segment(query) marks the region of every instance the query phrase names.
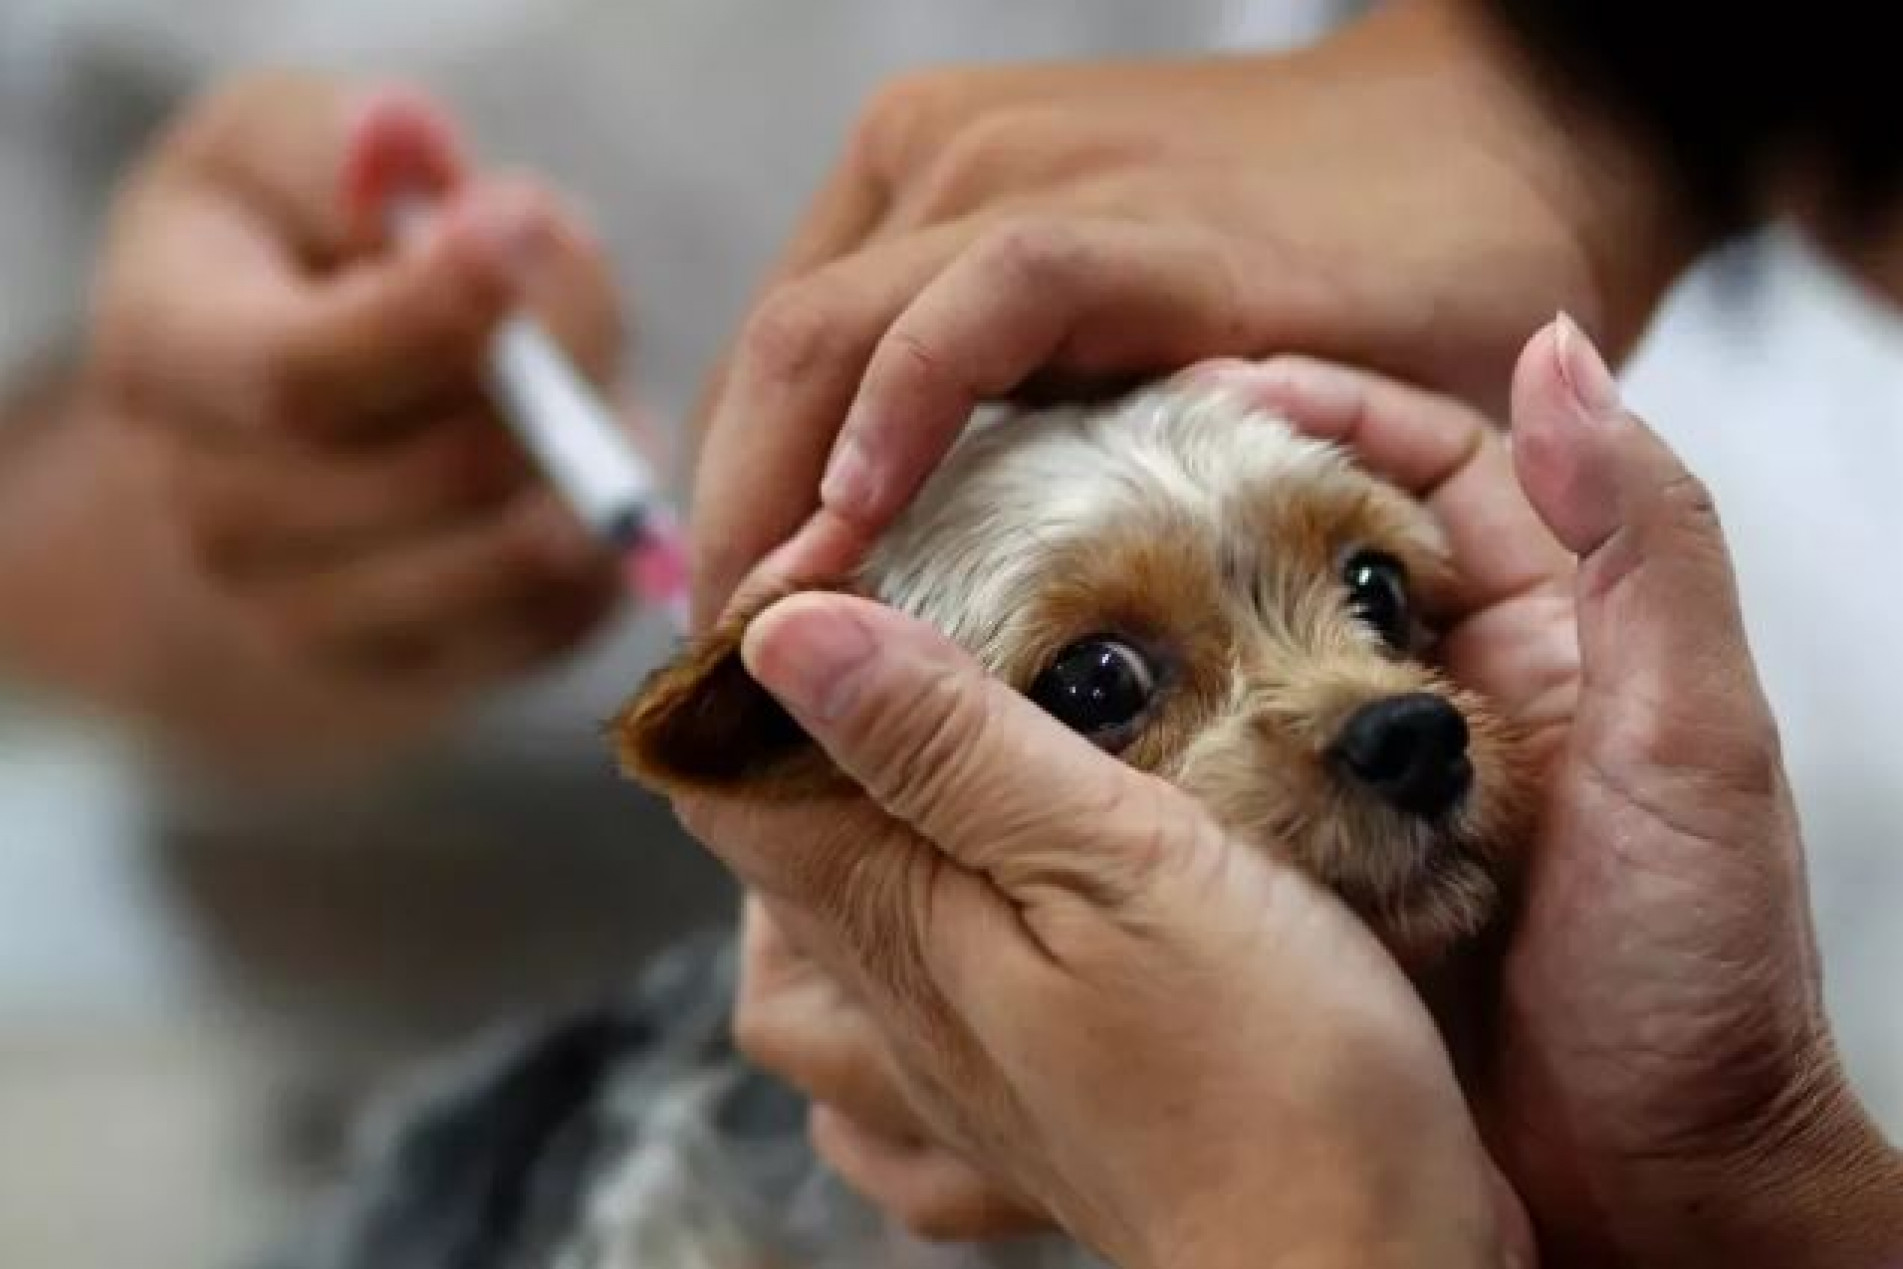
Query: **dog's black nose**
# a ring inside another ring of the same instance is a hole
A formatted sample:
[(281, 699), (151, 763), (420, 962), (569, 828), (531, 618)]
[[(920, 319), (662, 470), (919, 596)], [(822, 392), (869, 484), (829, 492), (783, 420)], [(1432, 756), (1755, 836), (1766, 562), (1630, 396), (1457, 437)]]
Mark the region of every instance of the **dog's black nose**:
[(1338, 765), (1352, 777), (1398, 810), (1428, 818), (1442, 816), (1453, 808), (1472, 785), (1472, 767), (1468, 757), (1469, 732), (1462, 714), (1446, 699), (1431, 693), (1414, 693), (1371, 702), (1352, 713), (1329, 752)]

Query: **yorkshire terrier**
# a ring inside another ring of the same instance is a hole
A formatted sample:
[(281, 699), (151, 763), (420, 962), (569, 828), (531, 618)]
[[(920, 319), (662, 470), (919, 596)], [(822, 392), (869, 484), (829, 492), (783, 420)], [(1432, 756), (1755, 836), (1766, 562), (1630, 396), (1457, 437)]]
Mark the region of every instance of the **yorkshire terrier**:
[[(1356, 910), (1427, 990), (1504, 918), (1531, 809), (1517, 738), (1485, 701), (1449, 681), (1428, 662), (1436, 621), (1449, 611), (1456, 585), (1438, 528), (1422, 504), (1355, 465), (1350, 457), (1221, 388), (1179, 378), (1104, 404), (1001, 413), (976, 423), (856, 575), (840, 585), (928, 621), (1076, 733), (1197, 797), (1236, 837), (1306, 868)], [(314, 1269), (855, 1269), (869, 1265), (1080, 1266), (1097, 1262), (1059, 1236), (995, 1245), (942, 1245), (911, 1238), (832, 1180), (806, 1146), (804, 1104), (735, 1053), (726, 1035), (734, 955), (724, 938), (687, 946), (655, 968), (631, 1000), (550, 1024), (455, 1079), (405, 1119), (359, 1183)], [(850, 787), (740, 664), (743, 611), (658, 672), (615, 721), (624, 768), (660, 793), (706, 790), (777, 802), (850, 796)], [(1434, 1002), (1449, 1027), (1468, 1001)]]

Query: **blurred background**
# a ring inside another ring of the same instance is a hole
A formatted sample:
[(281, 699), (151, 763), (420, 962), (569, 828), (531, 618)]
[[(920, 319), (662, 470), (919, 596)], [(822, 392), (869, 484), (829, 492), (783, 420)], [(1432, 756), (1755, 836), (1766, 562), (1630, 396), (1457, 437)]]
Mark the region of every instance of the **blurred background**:
[[(655, 805), (614, 779), (598, 727), (663, 647), (660, 631), (629, 620), (561, 668), (488, 703), (442, 740), (353, 776), (274, 787), (180, 771), (101, 720), (76, 716), (0, 665), (0, 1264), (195, 1269), (244, 1264), (328, 1175), (352, 1112), (407, 1065), (495, 1019), (623, 979), (659, 941), (727, 914), (727, 889)], [(208, 79), (256, 63), (293, 63), (405, 76), (434, 86), (469, 120), (485, 156), (536, 168), (576, 193), (606, 235), (642, 333), (638, 367), (647, 396), (678, 419), (867, 93), (896, 71), (937, 62), (1168, 52), (1301, 41), (1340, 6), (1271, 0), (406, 0), (0, 0), (0, 384), (77, 331), (101, 213), (121, 171), (165, 114)], [(1903, 594), (1885, 579), (1903, 528), (1903, 331), (1794, 243), (1774, 235), (1710, 263), (1681, 288), (1629, 376), (1633, 399), (1675, 438), (1716, 488), (1742, 562), (1747, 606), (1807, 821), (1829, 996), (1854, 1074), (1892, 1133), (1903, 1132), (1903, 1013), (1893, 981), (1903, 962), (1903, 759), (1892, 742), (1903, 686), (1887, 637), (1903, 625)]]

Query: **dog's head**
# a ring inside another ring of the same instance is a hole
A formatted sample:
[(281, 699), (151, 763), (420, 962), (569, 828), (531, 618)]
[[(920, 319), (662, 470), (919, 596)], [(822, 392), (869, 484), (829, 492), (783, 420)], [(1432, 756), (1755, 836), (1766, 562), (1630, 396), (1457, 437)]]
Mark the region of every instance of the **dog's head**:
[[(1437, 527), (1420, 503), (1357, 468), (1345, 454), (1220, 391), (1174, 382), (1105, 406), (1014, 415), (973, 428), (848, 587), (928, 621), (1071, 729), (1128, 763), (1164, 777), (1199, 799), (1239, 838), (1291, 859), (1340, 892), (1407, 961), (1420, 963), (1481, 930), (1497, 911), (1527, 811), (1514, 739), (1484, 701), (1450, 683), (1423, 660), (1452, 583)], [(661, 792), (714, 788), (763, 799), (818, 798), (848, 791), (817, 748), (744, 671), (737, 651), (748, 614), (740, 614), (656, 674), (616, 724), (625, 768)]]

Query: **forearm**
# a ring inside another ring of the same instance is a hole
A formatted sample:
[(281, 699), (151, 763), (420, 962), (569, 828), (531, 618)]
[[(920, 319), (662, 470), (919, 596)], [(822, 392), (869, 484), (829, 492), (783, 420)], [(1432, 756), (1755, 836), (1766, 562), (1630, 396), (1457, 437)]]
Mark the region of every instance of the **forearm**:
[(1673, 196), (1696, 216), (1703, 236), (1726, 235), (1772, 217), (1794, 217), (1868, 281), (1903, 302), (1903, 153), (1891, 131), (1873, 122), (1894, 117), (1888, 11), (1881, 5), (1848, 5), (1807, 14), (1732, 6), (1719, 22), (1603, 0), (1463, 0), (1559, 108), (1605, 120), (1659, 156)]
[(1572, 315), (1587, 323), (1606, 352), (1622, 357), (1636, 344), (1669, 287), (1717, 239), (1716, 233), (1685, 198), (1669, 158), (1649, 134), (1597, 99), (1554, 93), (1550, 78), (1488, 11), (1483, 0), (1394, 0), (1366, 24), (1391, 28), (1380, 37), (1410, 45), (1413, 59), (1451, 61), (1463, 67), (1473, 93), (1486, 102), (1493, 130), (1486, 140), (1505, 162), (1524, 172), (1561, 221), (1570, 223), (1583, 250), (1591, 294)]

